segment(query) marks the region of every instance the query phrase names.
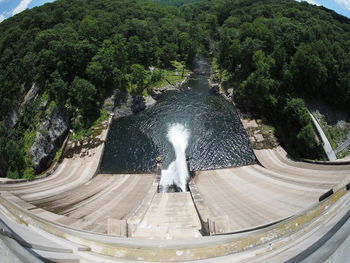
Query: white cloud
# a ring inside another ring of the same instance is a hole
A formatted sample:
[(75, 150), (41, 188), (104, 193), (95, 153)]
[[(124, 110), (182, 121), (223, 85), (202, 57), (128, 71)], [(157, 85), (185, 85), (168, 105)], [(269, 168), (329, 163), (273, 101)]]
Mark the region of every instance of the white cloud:
[(0, 23), (4, 20), (7, 18), (2, 14), (0, 14)]
[[(300, 1), (311, 3), (309, 4), (320, 5), (315, 1), (317, 0), (296, 0), (300, 2), (302, 2)], [(348, 0), (343, 0), (346, 1)]]
[(341, 6), (349, 11), (350, 11), (350, 0), (335, 0), (340, 6), (341, 4)]
[(33, 0), (22, 0), (16, 8), (12, 11), (12, 15), (14, 15), (21, 12), (25, 10), (32, 1)]
[(6, 11), (2, 13), (0, 15), (0, 23), (11, 16), (11, 12)]

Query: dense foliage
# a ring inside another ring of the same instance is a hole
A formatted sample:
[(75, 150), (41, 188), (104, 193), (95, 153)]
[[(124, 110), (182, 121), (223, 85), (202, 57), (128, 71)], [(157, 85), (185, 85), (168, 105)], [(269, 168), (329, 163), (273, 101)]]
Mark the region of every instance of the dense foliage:
[(304, 3), (277, 0), (263, 1), (236, 0), (226, 1), (220, 1), (200, 2), (195, 5), (197, 10), (214, 15), (218, 21), (217, 52), (218, 63), (227, 79), (227, 73), (229, 77), (228, 86), (235, 86), (235, 100), (241, 108), (266, 117), (276, 126), (281, 140), (294, 155), (313, 158), (319, 157), (320, 153), (314, 130), (304, 101), (322, 101), (337, 108), (347, 109), (350, 101), (350, 20), (329, 10)]
[(189, 24), (185, 23), (177, 9), (170, 6), (159, 5), (146, 1), (131, 1), (121, 0), (93, 1), (81, 0), (71, 1), (59, 0), (53, 3), (29, 10), (1, 23), (0, 51), (1, 57), (0, 70), (1, 116), (5, 116), (9, 111), (27, 91), (30, 83), (37, 82), (43, 87), (47, 87), (50, 97), (54, 100), (66, 102), (80, 111), (85, 104), (88, 108), (93, 105), (76, 99), (77, 93), (84, 91), (74, 90), (80, 86), (76, 84), (82, 79), (90, 83), (86, 91), (94, 97), (96, 104), (109, 88), (126, 88), (125, 84), (128, 80), (132, 65), (138, 64), (146, 68), (150, 66), (169, 66), (171, 60), (192, 60), (187, 56), (193, 56), (195, 44), (193, 33)]
[[(98, 118), (102, 101), (110, 90), (116, 89), (140, 94), (161, 78), (161, 71), (149, 72), (148, 67), (169, 68), (174, 60), (183, 61), (190, 65), (198, 49), (214, 57), (219, 65), (224, 86), (235, 86), (235, 100), (240, 108), (267, 117), (276, 127), (281, 140), (294, 155), (310, 157), (317, 157), (315, 134), (304, 100), (321, 100), (338, 107), (346, 108), (350, 101), (350, 20), (329, 10), (290, 0), (268, 0), (264, 1), (242, 0), (91, 0), (59, 0), (24, 12), (0, 23), (0, 164), (7, 164), (9, 176), (16, 177), (25, 171), (31, 177), (32, 171), (27, 152), (35, 136), (36, 125), (44, 113), (39, 110), (43, 104), (50, 108), (60, 105), (68, 109), (74, 131), (87, 128)], [(33, 82), (40, 86), (39, 100), (31, 109), (27, 109), (14, 129), (7, 132), (5, 122), (9, 115), (22, 101)]]
[(257, 1), (253, 4), (245, 3), (231, 6), (225, 12), (230, 14), (225, 16), (221, 14), (222, 20), (221, 37), (219, 47), (219, 62), (222, 67), (232, 73), (232, 79), (240, 83), (237, 93), (237, 101), (249, 108), (264, 114), (274, 121), (279, 127), (282, 139), (292, 153), (300, 156), (317, 157), (318, 152), (310, 117), (303, 102), (294, 98), (303, 98), (307, 100), (320, 100), (337, 107), (347, 108), (350, 102), (350, 20), (330, 11), (326, 12), (320, 8), (304, 3), (297, 4), (290, 1)]
[[(350, 100), (350, 20), (328, 9), (311, 5), (305, 2), (297, 3), (292, 0), (218, 0), (214, 1), (204, 0), (192, 0), (189, 5), (180, 0), (162, 0), (180, 7), (182, 12), (187, 19), (193, 19), (200, 24), (204, 21), (210, 21), (214, 28), (202, 39), (203, 43), (214, 55), (221, 70), (220, 79), (226, 87), (235, 87), (235, 101), (241, 110), (246, 110), (259, 116), (263, 115), (276, 127), (280, 139), (293, 155), (311, 158), (318, 158), (322, 155), (316, 135), (304, 101), (321, 101), (338, 108), (347, 110)], [(292, 115), (293, 110), (298, 115)]]
[(27, 155), (28, 148), (24, 139), (27, 133), (35, 136), (36, 128), (33, 124), (39, 122), (36, 118), (38, 108), (28, 111), (9, 135), (4, 127), (7, 116), (19, 106), (34, 81), (41, 87), (40, 96), (58, 105), (63, 105), (69, 110), (71, 117), (71, 126), (75, 131), (89, 127), (98, 116), (102, 102), (109, 90), (117, 89), (140, 93), (153, 81), (158, 81), (159, 71), (150, 74), (148, 67), (166, 68), (171, 66), (171, 61), (176, 60), (190, 63), (195, 53), (196, 43), (196, 29), (182, 18), (178, 9), (171, 6), (157, 4), (151, 1), (127, 0), (60, 0), (26, 11), (0, 24), (0, 139), (1, 159), (7, 164), (13, 178), (32, 165)]

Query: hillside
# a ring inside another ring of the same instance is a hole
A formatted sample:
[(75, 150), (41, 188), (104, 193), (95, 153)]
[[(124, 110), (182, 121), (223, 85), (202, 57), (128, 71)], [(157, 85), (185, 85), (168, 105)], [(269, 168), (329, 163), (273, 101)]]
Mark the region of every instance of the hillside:
[[(0, 175), (14, 178), (23, 177), (31, 178), (46, 169), (71, 128), (77, 134), (83, 134), (104, 114), (101, 110), (104, 99), (114, 90), (135, 94), (147, 95), (153, 84), (162, 78), (162, 69), (170, 69), (174, 60), (190, 65), (196, 53), (212, 57), (216, 73), (214, 77), (225, 89), (234, 87), (234, 100), (240, 109), (266, 118), (275, 126), (278, 137), (293, 155), (311, 158), (321, 158), (318, 141), (304, 102), (317, 99), (338, 108), (346, 109), (350, 102), (350, 20), (326, 9), (290, 0), (249, 1), (243, 0), (180, 1), (112, 0), (59, 0), (24, 12), (0, 23)], [(48, 150), (47, 158), (40, 164), (34, 159), (33, 144), (46, 140), (55, 145)], [(158, 70), (151, 72), (151, 66)]]
[[(0, 69), (1, 139), (0, 146), (2, 163), (7, 165), (7, 175), (15, 178), (24, 173), (26, 177), (30, 177), (35, 173), (45, 170), (70, 128), (76, 133), (84, 133), (99, 117), (102, 102), (108, 93), (115, 89), (137, 94), (146, 93), (151, 83), (159, 81), (162, 77), (162, 71), (156, 70), (151, 74), (147, 67), (168, 68), (173, 60), (191, 61), (196, 43), (194, 34), (190, 33), (192, 29), (182, 18), (177, 8), (157, 4), (150, 1), (91, 1), (79, 0), (75, 1), (57, 0), (59, 1), (26, 11), (0, 24), (0, 52), (1, 62)], [(46, 158), (42, 163), (35, 163), (35, 155), (45, 150)], [(48, 144), (33, 151), (32, 145), (47, 140)], [(25, 102), (26, 95), (31, 94), (32, 99), (29, 103)], [(54, 136), (46, 136), (47, 130), (54, 126), (58, 126), (48, 131)], [(54, 118), (59, 122), (55, 124), (49, 121)], [(34, 82), (37, 89), (31, 90)], [(50, 144), (58, 144), (51, 148)], [(26, 107), (19, 107), (22, 103)]]

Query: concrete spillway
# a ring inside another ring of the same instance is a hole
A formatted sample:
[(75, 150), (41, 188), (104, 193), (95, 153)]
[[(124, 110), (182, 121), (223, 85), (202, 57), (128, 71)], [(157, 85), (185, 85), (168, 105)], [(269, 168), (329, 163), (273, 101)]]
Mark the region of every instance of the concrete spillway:
[[(349, 216), (350, 200), (349, 186), (350, 164), (333, 165), (304, 163), (291, 159), (282, 148), (254, 151), (261, 165), (251, 165), (243, 167), (199, 172), (190, 183), (190, 192), (166, 194), (157, 193), (160, 178), (153, 174), (131, 174), (117, 175), (95, 174), (104, 145), (100, 146), (90, 150), (90, 155), (81, 157), (77, 155), (65, 160), (51, 176), (38, 180), (13, 184), (0, 184), (0, 217), (4, 225), (0, 237), (13, 251), (20, 251), (15, 255), (35, 259), (41, 257), (55, 261), (72, 262), (100, 262), (107, 259), (111, 262), (126, 261), (156, 262), (169, 261), (180, 262), (202, 260), (209, 262), (284, 262), (297, 257), (305, 260), (323, 245), (318, 240), (327, 238), (333, 228), (334, 235), (344, 227)], [(330, 257), (341, 245), (327, 250), (326, 257)], [(312, 244), (316, 245), (309, 249)]]

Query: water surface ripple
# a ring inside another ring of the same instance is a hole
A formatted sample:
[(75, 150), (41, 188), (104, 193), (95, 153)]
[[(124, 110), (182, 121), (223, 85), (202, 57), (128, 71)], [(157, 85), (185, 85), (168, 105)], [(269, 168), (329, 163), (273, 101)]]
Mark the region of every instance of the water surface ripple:
[(166, 136), (170, 124), (179, 123), (183, 125), (189, 130), (191, 135), (186, 152), (190, 170), (195, 171), (246, 165), (254, 163), (255, 159), (248, 137), (241, 123), (235, 108), (221, 96), (210, 94), (208, 85), (209, 65), (203, 60), (198, 60), (195, 74), (181, 87), (181, 91), (170, 91), (165, 94), (161, 101), (151, 108), (136, 115), (126, 117), (113, 120), (107, 140), (101, 167), (101, 172), (112, 173), (127, 173), (150, 172), (155, 169), (157, 156), (161, 156), (163, 160), (163, 166), (166, 167), (174, 160), (175, 156), (173, 148)]

